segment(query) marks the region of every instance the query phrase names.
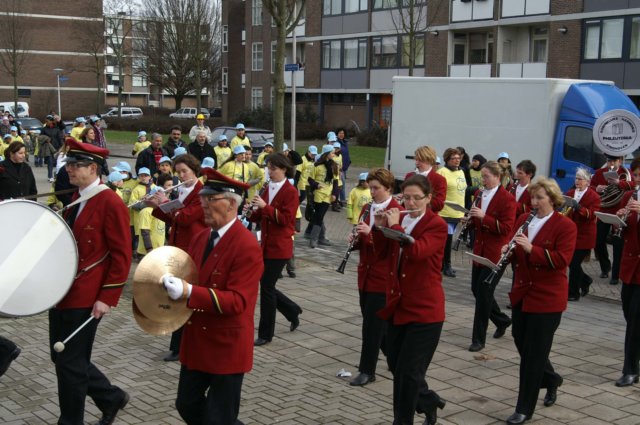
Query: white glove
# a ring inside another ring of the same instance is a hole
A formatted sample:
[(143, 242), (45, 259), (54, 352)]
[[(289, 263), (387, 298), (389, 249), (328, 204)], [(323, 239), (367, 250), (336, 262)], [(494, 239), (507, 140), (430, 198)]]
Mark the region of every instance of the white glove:
[(161, 277), (164, 286), (167, 291), (169, 297), (174, 300), (177, 300), (181, 298), (187, 298), (191, 295), (192, 289), (192, 285), (170, 274), (166, 274)]

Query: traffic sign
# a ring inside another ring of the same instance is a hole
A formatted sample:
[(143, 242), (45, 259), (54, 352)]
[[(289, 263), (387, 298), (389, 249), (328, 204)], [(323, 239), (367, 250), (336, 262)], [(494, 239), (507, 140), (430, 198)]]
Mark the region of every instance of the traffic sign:
[(65, 82), (69, 80), (69, 77), (61, 76), (59, 78), (60, 83), (61, 82)]
[(285, 71), (299, 71), (299, 64), (293, 63), (295, 64), (285, 64)]

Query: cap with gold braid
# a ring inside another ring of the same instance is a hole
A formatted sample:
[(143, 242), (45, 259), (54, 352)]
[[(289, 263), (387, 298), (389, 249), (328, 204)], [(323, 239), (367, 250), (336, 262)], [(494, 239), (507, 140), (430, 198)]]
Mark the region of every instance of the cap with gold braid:
[(209, 195), (227, 192), (229, 192), (241, 195), (251, 187), (247, 184), (230, 178), (220, 173), (217, 170), (206, 168), (201, 170), (201, 171), (205, 178), (203, 189), (200, 190), (199, 195)]
[(101, 165), (103, 165), (109, 154), (109, 150), (87, 143), (78, 142), (78, 141), (71, 137), (66, 137), (65, 143), (69, 148), (67, 155), (66, 162), (70, 164), (83, 161), (88, 161), (95, 162)]

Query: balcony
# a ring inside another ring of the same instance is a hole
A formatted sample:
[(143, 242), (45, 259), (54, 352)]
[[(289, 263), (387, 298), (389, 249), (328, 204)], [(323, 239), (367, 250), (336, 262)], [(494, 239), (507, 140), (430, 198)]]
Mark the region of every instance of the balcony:
[[(304, 69), (301, 70), (296, 72), (296, 87), (304, 87), (304, 79), (305, 81), (304, 74)], [(284, 79), (286, 87), (291, 87), (292, 85), (292, 72), (286, 72), (285, 70), (284, 75)]]
[(546, 78), (547, 68), (547, 63), (543, 62), (539, 62), (537, 63), (503, 63), (499, 64), (498, 76), (501, 78)]
[(491, 77), (491, 64), (463, 64), (459, 65), (449, 65), (449, 77), (474, 77), (487, 78)]
[(303, 18), (301, 18), (298, 24), (293, 31), (288, 34), (287, 33), (287, 38), (292, 38), (295, 31), (295, 37), (304, 37), (305, 35), (306, 20)]

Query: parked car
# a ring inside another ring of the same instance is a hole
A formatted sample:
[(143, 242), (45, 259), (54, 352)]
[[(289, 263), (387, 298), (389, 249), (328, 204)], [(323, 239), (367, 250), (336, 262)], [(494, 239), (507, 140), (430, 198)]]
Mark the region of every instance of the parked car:
[(221, 108), (214, 108), (210, 109), (210, 116), (215, 118), (216, 117), (222, 117), (222, 112)]
[[(121, 117), (127, 119), (138, 119), (143, 117), (143, 112), (140, 108), (136, 107), (121, 107), (122, 111), (121, 113)], [(108, 111), (102, 114), (102, 118), (113, 118), (118, 117), (118, 107), (111, 107)]]
[[(186, 108), (180, 108), (175, 112), (168, 115), (172, 118), (185, 119), (195, 119), (198, 114), (197, 112), (197, 108), (193, 107), (188, 107)], [(210, 117), (210, 113), (208, 109), (204, 108), (200, 108), (200, 113), (204, 115), (206, 120)]]
[[(264, 149), (264, 145), (269, 141), (273, 143), (274, 141), (274, 133), (270, 130), (250, 127), (246, 127), (245, 134), (249, 139), (252, 147), (252, 155), (254, 162), (258, 156)], [(229, 126), (224, 126), (220, 127), (216, 127), (212, 132), (211, 145), (216, 146), (218, 141), (218, 137), (223, 134), (226, 135), (229, 142), (236, 136), (236, 132), (235, 127)]]
[(42, 128), (44, 124), (38, 119), (33, 117), (22, 117), (18, 119), (18, 121), (20, 123), (20, 127), (25, 130), (30, 131)]

